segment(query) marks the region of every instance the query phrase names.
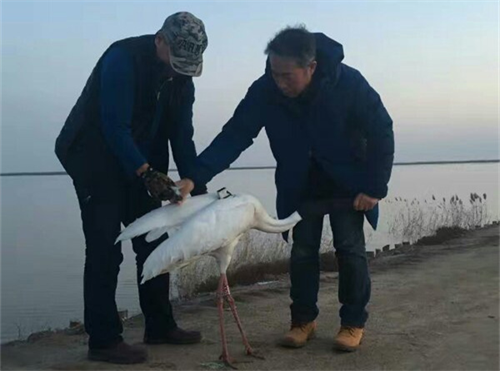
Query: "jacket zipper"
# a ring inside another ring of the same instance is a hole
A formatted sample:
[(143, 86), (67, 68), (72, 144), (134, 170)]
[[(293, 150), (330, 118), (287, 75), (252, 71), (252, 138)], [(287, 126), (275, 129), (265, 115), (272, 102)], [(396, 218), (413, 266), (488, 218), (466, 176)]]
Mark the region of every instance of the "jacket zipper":
[(161, 94), (163, 88), (166, 83), (171, 81), (174, 79), (171, 77), (169, 78), (164, 81), (163, 82), (159, 88), (158, 87), (157, 94), (157, 101), (159, 101)]

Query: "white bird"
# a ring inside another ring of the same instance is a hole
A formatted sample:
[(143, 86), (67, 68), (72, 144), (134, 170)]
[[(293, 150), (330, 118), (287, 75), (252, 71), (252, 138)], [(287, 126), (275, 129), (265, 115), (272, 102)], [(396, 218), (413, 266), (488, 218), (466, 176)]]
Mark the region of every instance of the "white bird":
[[(282, 233), (294, 227), (302, 218), (297, 211), (285, 219), (279, 220), (272, 218), (256, 198), (249, 195), (231, 195), (229, 192), (226, 198), (219, 198), (220, 194), (209, 194), (188, 198), (183, 205), (170, 204), (149, 213), (138, 219), (122, 231), (117, 241), (128, 239), (147, 233), (147, 239), (151, 241), (159, 237), (168, 230), (170, 237), (159, 245), (145, 261), (142, 276), (142, 283), (161, 274), (169, 272), (189, 264), (206, 255), (210, 255), (216, 259), (220, 270), (220, 278), (217, 293), (217, 297), (222, 345), (222, 354), (220, 358), (228, 365), (234, 368), (229, 356), (223, 322), (223, 299), (228, 302), (241, 334), (248, 355), (255, 355), (242, 328), (233, 298), (230, 293), (226, 272), (231, 260), (235, 248), (241, 236), (251, 228), (270, 233)], [(175, 228), (179, 229), (170, 235)]]

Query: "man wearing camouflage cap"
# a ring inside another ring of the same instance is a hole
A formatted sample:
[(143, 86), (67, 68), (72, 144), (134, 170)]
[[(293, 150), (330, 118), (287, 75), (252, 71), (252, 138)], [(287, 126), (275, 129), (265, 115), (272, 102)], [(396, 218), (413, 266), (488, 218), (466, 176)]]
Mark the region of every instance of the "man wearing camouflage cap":
[[(114, 245), (122, 224), (126, 226), (137, 218), (161, 206), (161, 201), (178, 199), (178, 191), (166, 174), (169, 166), (168, 141), (181, 178), (189, 171), (197, 155), (193, 139), (192, 109), (194, 100), (194, 85), (191, 77), (202, 75), (203, 55), (208, 43), (203, 22), (188, 12), (180, 12), (169, 16), (156, 34), (129, 38), (115, 42), (107, 49), (98, 62), (57, 138), (55, 152), (73, 181), (80, 207), (86, 246), (84, 277), (84, 313), (85, 329), (89, 336), (89, 359), (114, 363), (138, 363), (146, 360), (147, 352), (141, 347), (125, 343), (121, 335), (123, 328), (117, 310), (115, 298), (119, 268), (123, 258), (120, 244)], [(144, 342), (148, 344), (174, 343), (179, 344), (197, 343), (202, 339), (199, 332), (181, 330), (174, 321), (169, 295), (169, 275), (165, 274), (139, 286), (140, 305), (145, 318)], [(157, 246), (169, 236), (165, 236), (152, 243), (147, 243), (143, 237), (134, 238), (133, 243), (137, 264), (137, 277), (140, 278), (144, 261)], [(200, 185), (191, 194), (206, 193), (206, 185)]]

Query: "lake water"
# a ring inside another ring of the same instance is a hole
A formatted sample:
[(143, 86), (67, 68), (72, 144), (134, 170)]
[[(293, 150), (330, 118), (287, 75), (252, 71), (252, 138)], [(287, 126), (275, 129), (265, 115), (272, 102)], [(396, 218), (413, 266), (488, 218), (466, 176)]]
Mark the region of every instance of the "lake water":
[[(24, 338), (32, 332), (44, 329), (66, 327), (70, 320), (81, 320), (83, 313), (83, 284), (84, 240), (78, 206), (70, 178), (66, 176), (21, 176), (0, 178), (1, 186), (1, 342)], [(488, 216), (489, 220), (498, 220), (499, 190), (499, 163), (483, 164), (423, 165), (395, 166), (390, 185), (390, 195), (381, 205), (381, 220), (379, 230), (375, 233), (366, 226), (368, 251), (387, 244), (400, 242), (388, 232), (397, 217), (395, 198), (429, 200), (434, 196), (439, 200), (456, 195), (468, 202), (470, 193), (487, 194)], [(259, 170), (241, 170), (227, 171), (214, 179), (209, 190), (214, 191), (224, 186), (235, 193), (242, 192), (251, 193), (259, 198), (271, 215), (275, 215), (274, 202), (275, 197), (274, 169)], [(134, 255), (128, 242), (123, 247), (125, 259), (122, 265), (117, 293), (118, 306), (132, 314), (139, 313), (138, 297), (135, 281)], [(171, 177), (178, 178), (174, 172)]]

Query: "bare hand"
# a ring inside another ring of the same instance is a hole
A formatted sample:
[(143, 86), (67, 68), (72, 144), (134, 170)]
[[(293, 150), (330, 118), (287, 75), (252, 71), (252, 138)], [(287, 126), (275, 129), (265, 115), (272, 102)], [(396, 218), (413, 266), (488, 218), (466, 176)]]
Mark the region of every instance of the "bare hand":
[(376, 206), (379, 201), (379, 199), (375, 198), (373, 198), (363, 193), (359, 193), (356, 197), (353, 205), (355, 210), (360, 211), (367, 211), (372, 209)]
[(176, 183), (177, 186), (180, 190), (180, 192), (182, 199), (177, 203), (182, 204), (185, 200), (186, 198), (191, 192), (194, 188), (195, 187), (194, 183), (191, 179), (185, 178), (178, 181)]

